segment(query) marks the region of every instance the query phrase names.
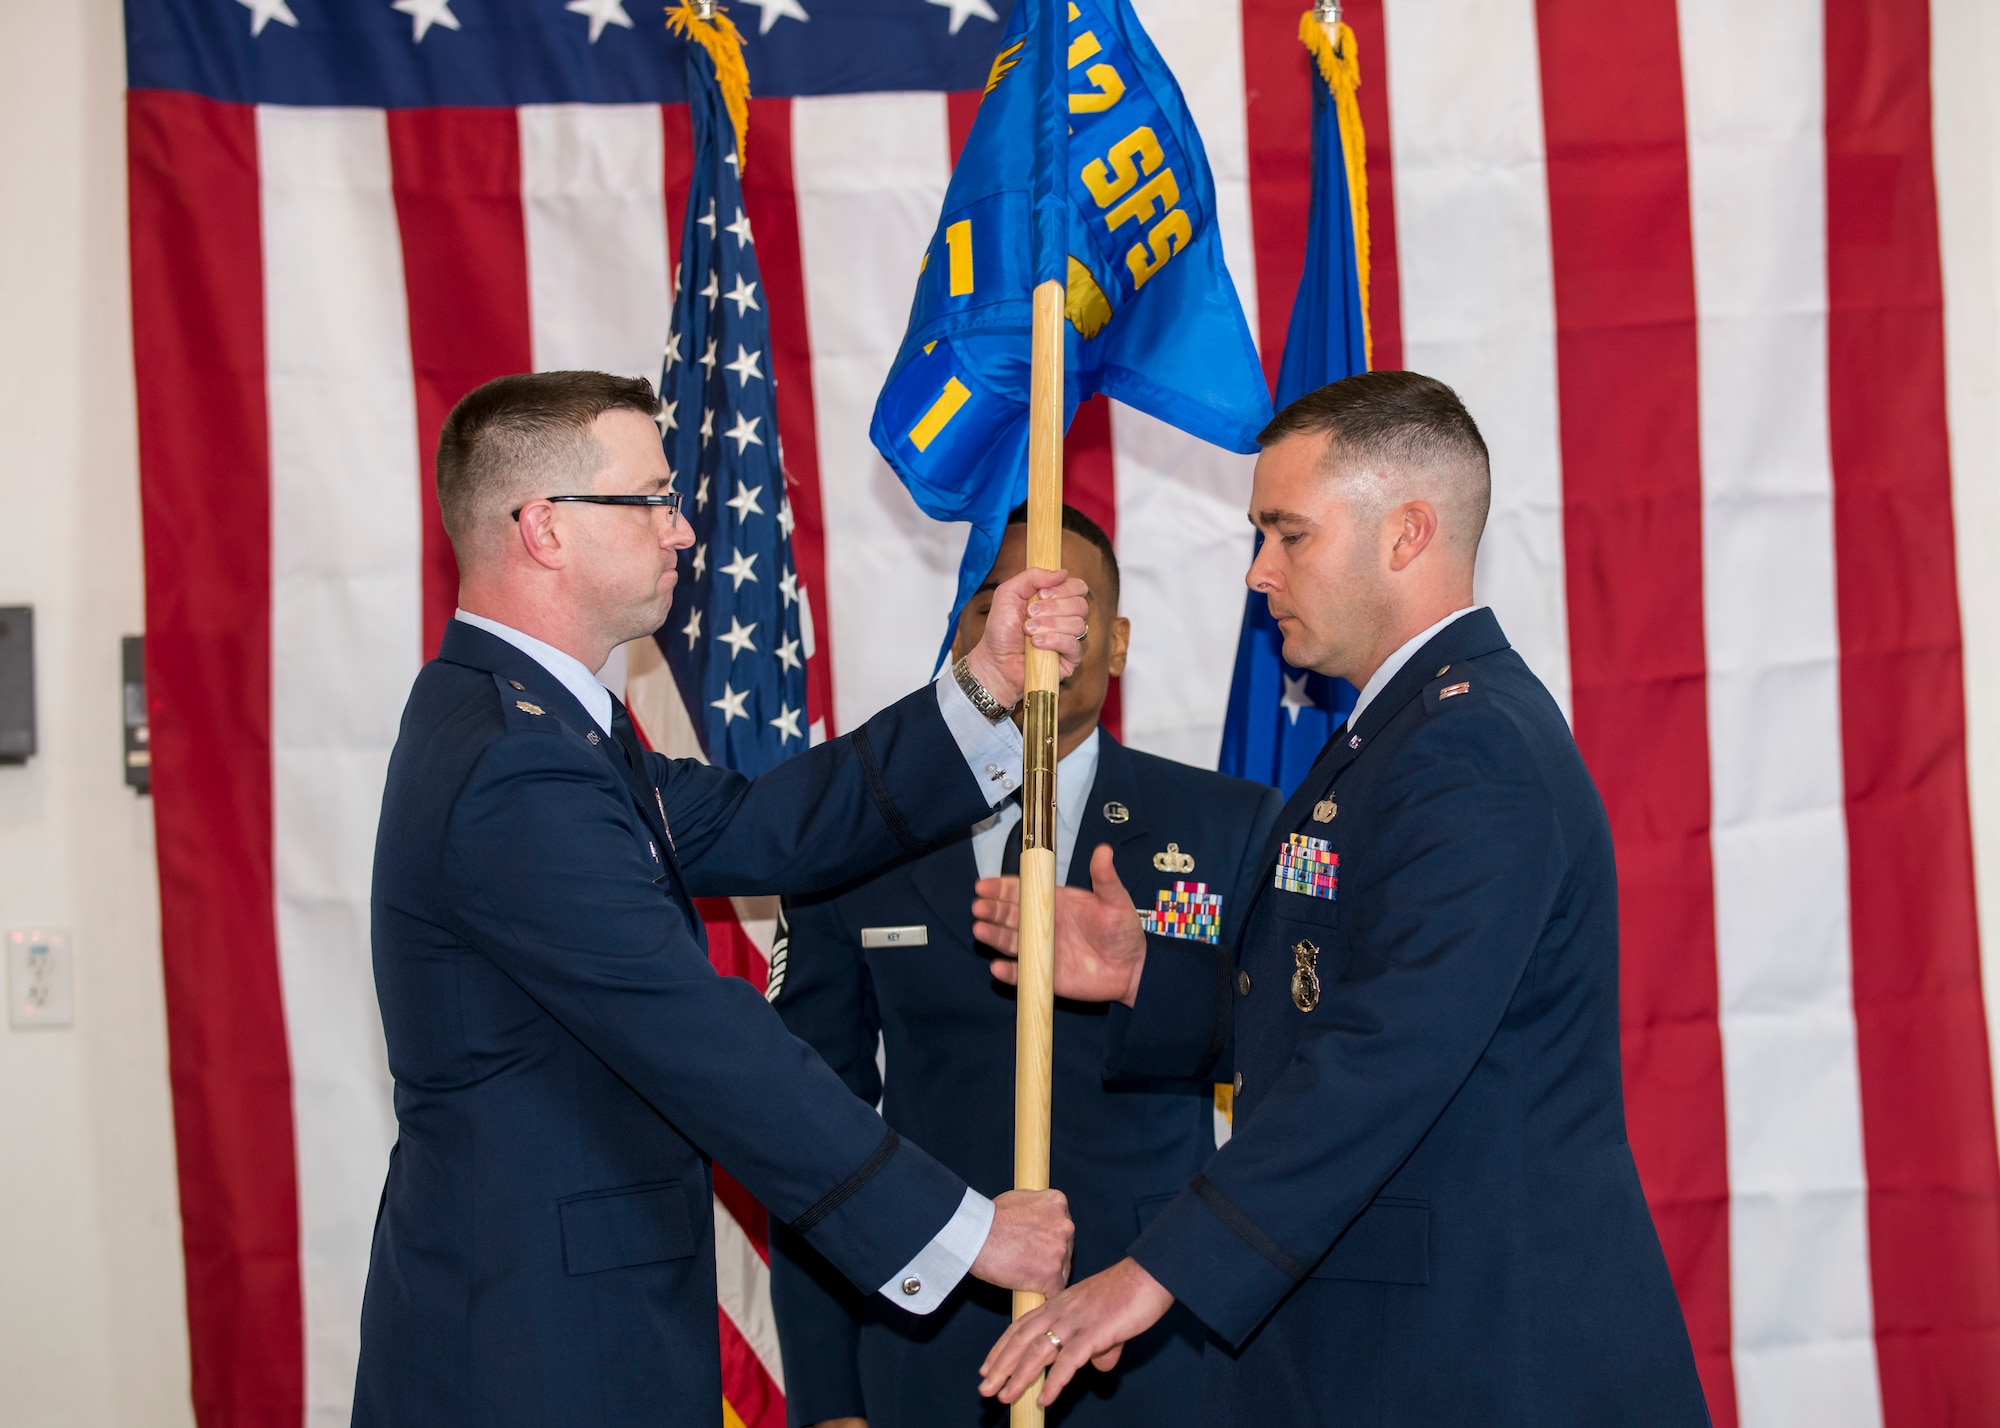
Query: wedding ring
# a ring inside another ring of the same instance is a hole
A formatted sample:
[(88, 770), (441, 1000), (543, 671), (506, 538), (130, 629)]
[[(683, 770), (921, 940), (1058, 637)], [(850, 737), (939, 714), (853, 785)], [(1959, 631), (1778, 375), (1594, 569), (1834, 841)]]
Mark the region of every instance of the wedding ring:
[(1051, 1331), (1044, 1331), (1044, 1337), (1048, 1339), (1055, 1347), (1059, 1355), (1063, 1348), (1063, 1341)]

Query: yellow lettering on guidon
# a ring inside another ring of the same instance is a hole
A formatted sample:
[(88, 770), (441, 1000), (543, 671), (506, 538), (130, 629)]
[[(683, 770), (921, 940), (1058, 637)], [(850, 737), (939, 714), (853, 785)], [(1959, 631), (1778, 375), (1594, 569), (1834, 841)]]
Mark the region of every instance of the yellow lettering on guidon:
[(1143, 187), (1105, 215), (1108, 229), (1115, 230), (1125, 222), (1135, 219), (1145, 222), (1152, 220), (1156, 205), (1162, 214), (1173, 209), (1181, 194), (1174, 172), (1170, 168), (1162, 170)]
[(910, 432), (910, 439), (920, 452), (925, 451), (948, 423), (964, 405), (971, 395), (969, 389), (954, 376), (947, 381), (941, 394)]
[(1127, 253), (1127, 265), (1133, 276), (1135, 288), (1141, 287), (1172, 257), (1187, 246), (1192, 237), (1191, 221), (1183, 209), (1175, 208), (1150, 230), (1147, 243), (1135, 245)]
[(974, 272), (972, 242), (972, 226), (968, 218), (949, 224), (945, 230), (949, 256), (949, 294), (954, 297), (971, 294), (974, 286)]
[(1101, 208), (1109, 207), (1129, 191), (1143, 174), (1152, 176), (1164, 162), (1163, 149), (1150, 127), (1141, 126), (1112, 145), (1106, 160), (1094, 160), (1083, 168), (1079, 177)]
[(1086, 31), (1071, 42), (1068, 48), (1067, 67), (1073, 69), (1086, 60), (1100, 53), (1102, 47), (1093, 32)]

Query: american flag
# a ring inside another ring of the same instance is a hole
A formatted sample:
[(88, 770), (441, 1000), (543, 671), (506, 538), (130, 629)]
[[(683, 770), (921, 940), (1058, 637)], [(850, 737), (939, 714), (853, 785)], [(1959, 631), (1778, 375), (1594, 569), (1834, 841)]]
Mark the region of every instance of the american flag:
[[(1459, 387), (1494, 448), (1496, 488), (1478, 592), (1565, 708), (1612, 816), (1624, 905), (1624, 1041), (1630, 1134), (1719, 1424), (1946, 1425), (2000, 1415), (2000, 1172), (1974, 891), (1963, 654), (1953, 510), (1990, 483), (1994, 398), (1976, 366), (1990, 256), (1964, 215), (1991, 198), (1954, 144), (1986, 121), (1957, 0), (1352, 0), (1368, 138), (1374, 362), (1432, 372)], [(428, 452), (451, 401), (493, 374), (573, 366), (657, 376), (693, 154), (682, 55), (654, 8), (617, 0), (128, 0), (128, 140), (155, 804), (194, 1398), (205, 1428), (346, 1421), (369, 1234), (394, 1125), (367, 953), (367, 881), (380, 785), (408, 684), (454, 606), (455, 575), (430, 494)], [(836, 734), (928, 677), (964, 533), (925, 521), (870, 447), (866, 427), (998, 35), (998, 0), (763, 0), (740, 8), (753, 82), (742, 204), (755, 234), (800, 581), (815, 619), (806, 716)], [(1215, 758), (1240, 614), (1248, 462), (1095, 402), (1070, 431), (1067, 493), (1118, 538), (1135, 638), (1116, 718), (1136, 746), (1206, 765)], [(1296, 0), (1136, 0), (1203, 131), (1229, 264), (1273, 376), (1304, 252), (1309, 92)], [(724, 1201), (721, 1292), (734, 1412), (771, 1423), (780, 1386), (753, 1207)], [(627, 689), (657, 740), (696, 748), (661, 661), (649, 642), (631, 647)], [(717, 956), (759, 978), (769, 926), (748, 918), (717, 930)], [(1975, 684), (1975, 743), (2000, 722)]]

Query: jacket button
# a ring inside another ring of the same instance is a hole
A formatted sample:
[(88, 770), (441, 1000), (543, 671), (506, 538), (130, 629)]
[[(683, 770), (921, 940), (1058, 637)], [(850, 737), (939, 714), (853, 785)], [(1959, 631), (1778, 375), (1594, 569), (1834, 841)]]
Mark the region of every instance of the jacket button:
[(1233, 1078), (1233, 1093), (1237, 1096), (1241, 1096), (1243, 1089), (1243, 1077), (1241, 1072), (1236, 1072)]
[(920, 1293), (922, 1289), (922, 1284), (919, 1277), (912, 1275), (903, 1280), (900, 1286), (901, 1292), (906, 1296), (914, 1296)]
[(1251, 992), (1252, 980), (1250, 974), (1245, 970), (1239, 970), (1236, 981), (1239, 994), (1246, 996)]

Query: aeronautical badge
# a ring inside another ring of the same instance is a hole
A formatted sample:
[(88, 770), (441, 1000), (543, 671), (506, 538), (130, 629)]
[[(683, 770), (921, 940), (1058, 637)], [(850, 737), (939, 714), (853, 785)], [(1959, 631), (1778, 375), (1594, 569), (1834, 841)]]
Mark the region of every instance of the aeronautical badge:
[(1293, 832), (1280, 850), (1274, 873), (1274, 887), (1280, 890), (1331, 900), (1337, 898), (1339, 857), (1325, 840)]
[(1214, 944), (1220, 941), (1222, 896), (1208, 892), (1205, 883), (1176, 882), (1171, 890), (1159, 890), (1155, 907), (1140, 916), (1145, 930), (1159, 935)]
[(1102, 814), (1106, 822), (1113, 824), (1122, 824), (1128, 821), (1130, 817), (1129, 809), (1120, 802), (1114, 800), (1103, 804)]
[(1165, 851), (1154, 855), (1152, 864), (1158, 871), (1172, 873), (1191, 873), (1195, 867), (1195, 861), (1192, 856), (1181, 852), (1176, 843), (1170, 842)]
[(526, 713), (539, 716), (545, 713), (544, 709), (540, 706), (526, 700), (516, 700), (516, 707)]
[(1291, 987), (1294, 1003), (1302, 1012), (1309, 1013), (1318, 1005), (1321, 989), (1315, 966), (1320, 949), (1308, 939), (1302, 939), (1292, 947), (1295, 960), (1295, 967)]

